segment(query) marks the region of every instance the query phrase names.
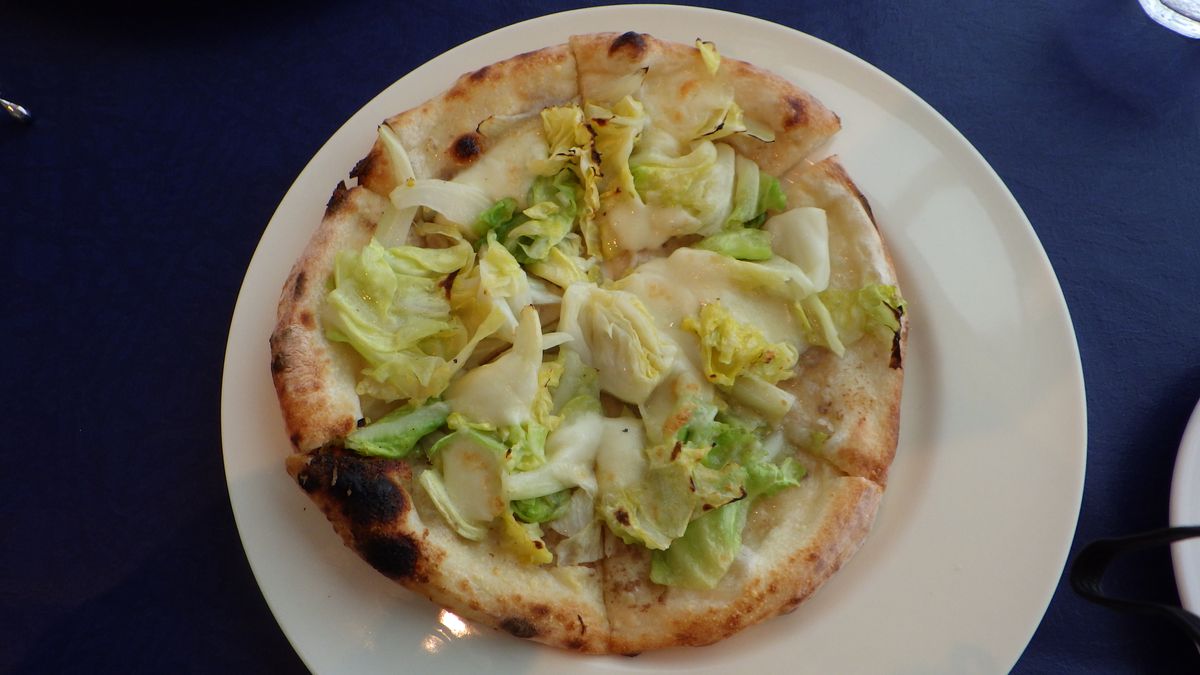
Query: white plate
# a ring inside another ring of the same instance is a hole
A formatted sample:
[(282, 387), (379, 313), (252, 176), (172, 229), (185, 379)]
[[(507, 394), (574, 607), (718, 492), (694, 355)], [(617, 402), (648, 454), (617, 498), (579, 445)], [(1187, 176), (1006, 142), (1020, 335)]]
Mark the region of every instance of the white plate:
[[(222, 405), (224, 454), (230, 498), (247, 555), (267, 602), (302, 659), (315, 672), (524, 672), (678, 670), (719, 673), (790, 670), (801, 664), (806, 672), (1001, 672), (1013, 665), (1040, 621), (1062, 571), (1078, 515), (1085, 463), (1085, 406), (1080, 362), (1072, 327), (1056, 277), (1026, 217), (995, 173), (959, 133), (914, 94), (860, 59), (804, 34), (760, 20), (704, 9), (657, 6), (621, 6), (568, 12), (513, 25), (454, 48), (399, 80), (358, 112), (325, 144), (297, 179), (273, 217), (250, 264), (233, 317), (225, 364)], [(458, 74), (536, 47), (564, 42), (571, 33), (633, 29), (688, 43), (698, 36), (716, 41), (722, 52), (772, 69), (808, 89), (842, 117), (844, 127), (832, 147), (869, 198), (893, 253), (912, 314), (899, 451), (876, 528), (859, 554), (801, 609), (708, 648), (645, 654), (635, 659), (579, 657), (462, 624), (381, 577), (347, 549), (282, 469), (288, 447), (269, 375), (267, 341), (281, 284), (319, 219), (332, 188), (370, 147), (377, 122), (443, 91)]]
[[(1200, 403), (1193, 412), (1185, 430), (1177, 455), (1172, 481), (1169, 518), (1171, 527), (1200, 525)], [(1173, 543), (1172, 552), (1176, 582), (1183, 607), (1194, 613), (1200, 613), (1200, 537)]]

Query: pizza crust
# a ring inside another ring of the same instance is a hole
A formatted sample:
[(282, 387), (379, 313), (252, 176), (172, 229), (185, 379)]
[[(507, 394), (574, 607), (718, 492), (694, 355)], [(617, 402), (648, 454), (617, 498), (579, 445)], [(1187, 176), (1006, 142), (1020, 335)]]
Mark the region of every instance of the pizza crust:
[(743, 534), (743, 550), (715, 589), (702, 591), (660, 586), (649, 581), (650, 553), (644, 548), (626, 545), (608, 532), (604, 565), (606, 606), (612, 632), (611, 651), (628, 654), (675, 646), (700, 646), (714, 643), (759, 622), (795, 608), (837, 571), (858, 549), (870, 530), (883, 489), (868, 480), (845, 476), (823, 461), (799, 456), (810, 472), (797, 486), (755, 503)]
[[(769, 128), (775, 135), (773, 142), (764, 142), (739, 133), (720, 139), (754, 161), (767, 173), (778, 176), (790, 169), (826, 142), (841, 127), (839, 118), (810, 94), (779, 76), (742, 61), (723, 57), (716, 75), (709, 74), (696, 47), (661, 40), (645, 34), (627, 32), (594, 34), (573, 36), (570, 40), (579, 75), (579, 90), (584, 100), (608, 105), (625, 93), (637, 93), (649, 115), (672, 122), (668, 129), (683, 141), (691, 141), (690, 132), (703, 123), (703, 119), (687, 116), (682, 112), (691, 101), (720, 100), (731, 94), (748, 117)], [(610, 87), (614, 80), (623, 80), (636, 85), (638, 72), (645, 72), (637, 89)]]
[(291, 443), (297, 451), (311, 450), (343, 437), (354, 429), (363, 415), (355, 384), (361, 360), (349, 347), (328, 341), (320, 325), (320, 315), (337, 251), (362, 248), (368, 242), (387, 203), (385, 199), (363, 188), (348, 189), (340, 183), (329, 202), (324, 218), (284, 284), (278, 308), (276, 326), (270, 338), (272, 376)]
[[(903, 360), (907, 339), (907, 316), (901, 316), (899, 340), (887, 341), (869, 335), (848, 346), (842, 358), (825, 349), (811, 349), (801, 356), (798, 376), (779, 385), (797, 396), (797, 402), (784, 421), (785, 432), (792, 441), (806, 447), (810, 442), (810, 431), (835, 431), (816, 452), (849, 475), (864, 477), (884, 487), (898, 440), (900, 403), (903, 380)], [(832, 265), (830, 288), (855, 289), (874, 283), (897, 285), (894, 267), (875, 223), (868, 202), (834, 156), (815, 164), (799, 166), (781, 180), (790, 207), (813, 206), (826, 210)]]
[[(417, 107), (389, 118), (383, 122), (396, 133), (407, 152), (416, 178), (448, 179), (475, 163), (494, 143), (480, 123), (490, 117), (499, 118), (535, 114), (545, 107), (569, 103), (579, 98), (574, 58), (565, 44), (519, 55), (461, 76), (450, 89)], [(355, 168), (351, 175), (362, 185), (380, 195), (388, 195), (396, 186), (390, 161), (380, 142), (376, 141), (370, 152)]]
[(598, 571), (589, 566), (560, 567), (523, 564), (493, 539), (477, 542), (465, 541), (445, 524), (422, 489), (413, 482), (413, 469), (404, 461), (362, 457), (338, 448), (325, 448), (308, 454), (291, 456), (287, 462), (288, 472), (325, 514), (345, 543), (378, 571), (465, 618), (548, 645), (589, 653), (607, 653), (609, 632)]

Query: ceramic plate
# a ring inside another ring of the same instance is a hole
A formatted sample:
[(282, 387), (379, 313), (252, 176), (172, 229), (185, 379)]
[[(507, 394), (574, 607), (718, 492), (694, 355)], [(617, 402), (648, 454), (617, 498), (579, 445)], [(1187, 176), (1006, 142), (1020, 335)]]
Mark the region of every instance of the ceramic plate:
[[(1198, 404), (1191, 417), (1184, 433), (1177, 456), (1173, 475), (1170, 508), (1170, 526), (1200, 526), (1200, 404)], [(1172, 553), (1176, 580), (1182, 605), (1193, 613), (1200, 613), (1200, 539), (1193, 538), (1172, 544)]]
[[(844, 51), (794, 30), (752, 18), (705, 9), (657, 6), (623, 6), (567, 12), (510, 26), (448, 51), (399, 80), (352, 117), (313, 158), (279, 205), (249, 266), (233, 318), (226, 356), (222, 406), (224, 456), (231, 501), (247, 555), (267, 602), (302, 659), (314, 672), (509, 672), (538, 673), (676, 670), (692, 673), (771, 672), (800, 665), (808, 672), (1001, 672), (1013, 665), (1041, 619), (1062, 571), (1078, 515), (1085, 464), (1085, 406), (1080, 362), (1073, 329), (1057, 279), (1028, 220), (999, 178), (967, 141), (927, 104), (883, 73)], [(446, 89), (457, 75), (535, 47), (562, 43), (573, 33), (632, 29), (687, 43), (699, 36), (715, 41), (724, 54), (767, 67), (809, 90), (841, 116), (844, 128), (830, 147), (869, 198), (895, 260), (911, 315), (900, 446), (875, 529), (858, 555), (798, 611), (765, 623), (712, 647), (648, 653), (636, 658), (575, 656), (472, 626), (386, 580), (345, 548), (321, 514), (283, 472), (289, 448), (269, 375), (267, 342), (283, 280), (318, 222), (331, 189), (370, 148), (377, 123)]]

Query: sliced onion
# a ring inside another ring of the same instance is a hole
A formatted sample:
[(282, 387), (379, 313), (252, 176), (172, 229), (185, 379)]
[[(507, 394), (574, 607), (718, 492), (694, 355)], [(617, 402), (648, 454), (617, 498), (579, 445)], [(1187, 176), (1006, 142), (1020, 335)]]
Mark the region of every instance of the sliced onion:
[(393, 190), (390, 196), (393, 206), (401, 210), (416, 207), (426, 207), (441, 214), (446, 219), (455, 224), (466, 237), (473, 239), (478, 235), (475, 229), (479, 215), (493, 204), (482, 190), (473, 186), (437, 179), (420, 179), (401, 184)]

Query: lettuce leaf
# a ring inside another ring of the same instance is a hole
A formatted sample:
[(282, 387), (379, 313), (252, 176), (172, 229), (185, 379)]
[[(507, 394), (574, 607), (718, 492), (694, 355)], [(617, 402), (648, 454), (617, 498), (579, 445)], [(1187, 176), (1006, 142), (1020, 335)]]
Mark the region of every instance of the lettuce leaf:
[(787, 199), (777, 178), (760, 171), (758, 183), (758, 193), (753, 216), (744, 223), (748, 227), (759, 227), (765, 222), (768, 216), (768, 211), (781, 212), (787, 209)]
[(502, 240), (505, 246), (522, 264), (547, 258), (549, 251), (566, 237), (572, 230), (579, 212), (578, 203), (582, 195), (582, 189), (575, 174), (565, 169), (551, 177), (539, 176), (534, 182), (529, 194), (530, 207), (522, 212), (526, 220), (508, 230)]
[(541, 523), (557, 519), (566, 512), (573, 490), (566, 489), (544, 496), (519, 500), (513, 500), (510, 504), (514, 515), (520, 520), (527, 523)]
[(368, 363), (357, 386), (358, 393), (388, 401), (410, 399), (417, 403), (440, 394), (482, 337), (479, 330), (469, 341), (464, 324), (453, 315), (440, 284), (451, 273), (468, 264), (474, 256), (470, 246), (464, 242), (446, 249), (428, 249), (406, 246), (387, 249), (373, 239), (361, 251), (342, 251), (336, 258), (332, 290), (328, 293), (323, 318), (326, 334), (330, 340), (350, 344)]
[(828, 348), (840, 356), (844, 353), (845, 346), (855, 343), (865, 335), (874, 334), (882, 338), (892, 339), (900, 327), (900, 320), (907, 306), (895, 286), (883, 284), (869, 284), (857, 290), (829, 289), (808, 298), (797, 306), (795, 314), (799, 320), (806, 340), (810, 344)]
[(688, 154), (676, 158), (650, 148), (640, 152), (630, 158), (630, 170), (637, 192), (645, 203), (655, 206), (679, 206), (699, 221), (700, 227), (697, 233), (708, 235), (716, 233), (724, 224), (732, 210), (736, 155), (732, 148), (723, 143), (715, 144), (707, 140), (696, 141)]
[(603, 190), (607, 192), (620, 191), (637, 199), (638, 195), (630, 165), (630, 158), (636, 143), (647, 123), (643, 104), (630, 96), (626, 96), (612, 106), (611, 110), (590, 104), (586, 107), (591, 131), (594, 138), (594, 148), (600, 157), (599, 175), (603, 177)]
[(503, 548), (516, 556), (519, 561), (528, 564), (545, 564), (552, 561), (553, 557), (542, 537), (540, 527), (534, 523), (522, 523), (517, 521), (512, 511), (506, 509), (500, 516), (500, 543)]
[(701, 304), (698, 316), (687, 316), (682, 323), (683, 328), (696, 334), (699, 339), (703, 369), (706, 376), (714, 384), (728, 386), (733, 384), (736, 378), (744, 374), (751, 374), (772, 384), (789, 376), (797, 363), (798, 352), (787, 342), (769, 343), (761, 331), (755, 326), (739, 322), (719, 301)]
[(373, 422), (350, 433), (345, 440), (346, 447), (362, 455), (399, 459), (406, 457), (421, 439), (439, 428), (445, 423), (450, 410), (449, 405), (438, 400), (422, 406), (414, 405), (404, 406)]
[(642, 403), (670, 370), (678, 350), (675, 344), (658, 329), (653, 318), (637, 296), (628, 292), (607, 290), (577, 283), (566, 290), (563, 299), (559, 329), (573, 336), (572, 349), (577, 351), (585, 363), (598, 369), (600, 388), (625, 401), (636, 404)]
[(709, 511), (690, 523), (682, 537), (673, 541), (668, 549), (652, 551), (650, 578), (654, 583), (688, 589), (705, 590), (714, 588), (727, 572), (741, 548), (742, 534), (750, 507), (750, 500), (740, 500)]
[(759, 229), (739, 228), (724, 231), (708, 237), (694, 244), (694, 248), (713, 251), (739, 260), (756, 261), (766, 260), (772, 257), (771, 233)]

